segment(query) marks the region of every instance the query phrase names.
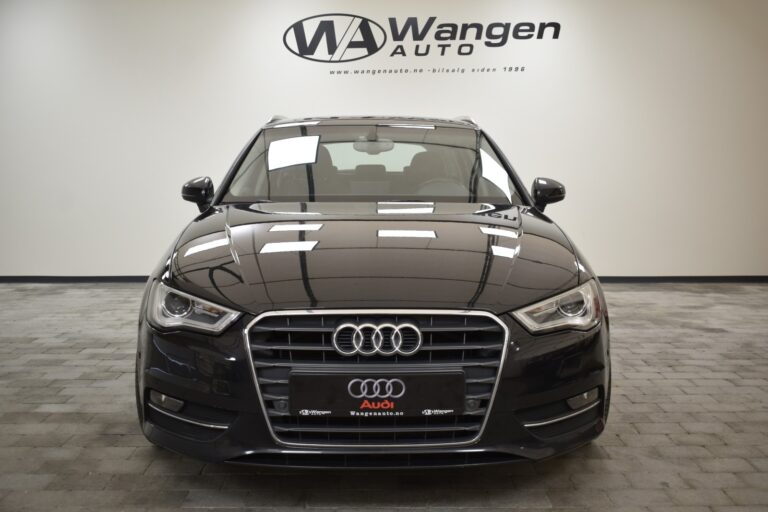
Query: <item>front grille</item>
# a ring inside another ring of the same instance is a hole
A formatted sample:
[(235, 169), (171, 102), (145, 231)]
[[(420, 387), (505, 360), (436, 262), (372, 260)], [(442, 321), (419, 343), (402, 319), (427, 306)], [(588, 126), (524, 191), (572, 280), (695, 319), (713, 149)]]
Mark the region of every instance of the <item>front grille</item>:
[[(480, 436), (490, 408), (505, 350), (507, 331), (501, 320), (490, 314), (481, 312), (357, 311), (353, 312), (336, 310), (320, 312), (275, 312), (259, 316), (246, 330), (258, 389), (274, 436), (283, 443), (301, 445), (368, 446), (455, 444), (472, 442)], [(292, 415), (284, 406), (289, 399), (289, 379), (292, 369), (332, 371), (343, 373), (383, 371), (409, 371), (462, 370), (465, 377), (466, 402), (472, 399), (472, 408), (465, 407), (459, 414), (447, 416), (354, 417), (311, 417)], [(399, 355), (345, 356), (338, 353), (331, 343), (335, 328), (345, 322), (364, 323), (412, 323), (420, 329), (424, 343), (415, 354), (408, 356)]]

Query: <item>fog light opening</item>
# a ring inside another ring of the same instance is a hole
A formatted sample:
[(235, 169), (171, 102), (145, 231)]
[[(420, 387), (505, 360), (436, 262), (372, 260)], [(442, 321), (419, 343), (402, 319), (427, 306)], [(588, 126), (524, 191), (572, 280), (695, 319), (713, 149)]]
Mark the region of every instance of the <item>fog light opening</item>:
[(181, 400), (177, 399), (161, 393), (155, 390), (150, 390), (149, 397), (150, 402), (155, 405), (164, 409), (175, 412), (179, 412), (183, 407), (185, 403)]
[(595, 402), (599, 396), (599, 388), (594, 388), (586, 392), (567, 399), (567, 403), (570, 408), (574, 410), (580, 409)]

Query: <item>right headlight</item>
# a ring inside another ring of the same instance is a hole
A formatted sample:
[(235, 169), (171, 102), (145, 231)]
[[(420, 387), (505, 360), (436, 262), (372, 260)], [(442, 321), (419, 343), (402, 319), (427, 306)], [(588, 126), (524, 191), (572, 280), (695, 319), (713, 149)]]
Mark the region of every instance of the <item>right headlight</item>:
[(210, 302), (172, 288), (157, 280), (154, 284), (150, 294), (147, 309), (148, 321), (155, 326), (168, 329), (173, 328), (183, 328), (217, 334), (222, 332), (240, 317), (241, 313)]
[(601, 314), (601, 307), (597, 284), (593, 279), (576, 288), (513, 312), (514, 317), (533, 333), (538, 333), (563, 329), (589, 330), (600, 322)]

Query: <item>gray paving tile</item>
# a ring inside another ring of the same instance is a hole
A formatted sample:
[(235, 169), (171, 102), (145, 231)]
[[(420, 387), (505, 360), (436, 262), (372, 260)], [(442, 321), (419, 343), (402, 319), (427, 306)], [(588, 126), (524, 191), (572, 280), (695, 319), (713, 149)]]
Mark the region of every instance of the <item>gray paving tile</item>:
[(700, 505), (704, 506), (719, 505), (729, 505), (734, 503), (725, 492), (719, 489), (678, 489), (669, 492), (673, 500), (680, 505)]
[(547, 491), (547, 495), (553, 507), (586, 507), (590, 508), (599, 507), (609, 507), (614, 506), (605, 491), (590, 489), (574, 489), (572, 490), (553, 490)]
[(42, 489), (46, 487), (49, 483), (55, 479), (55, 475), (47, 474), (8, 473), (0, 474), (0, 490), (21, 490)]
[(726, 489), (725, 493), (732, 499), (735, 504), (742, 505), (758, 505), (768, 507), (768, 490), (762, 489), (756, 489), (740, 488), (738, 489)]
[(630, 483), (632, 488), (641, 489), (670, 489), (691, 488), (682, 477), (675, 473), (653, 472), (634, 472), (626, 475)]
[(755, 467), (745, 459), (741, 458), (711, 458), (709, 459), (702, 459), (698, 461), (699, 464), (704, 471), (721, 472), (751, 472), (755, 471)]
[(668, 493), (664, 491), (653, 489), (626, 489), (628, 490), (611, 491), (608, 493), (611, 500), (615, 505), (637, 505), (641, 506), (664, 505), (672, 505), (674, 502)]

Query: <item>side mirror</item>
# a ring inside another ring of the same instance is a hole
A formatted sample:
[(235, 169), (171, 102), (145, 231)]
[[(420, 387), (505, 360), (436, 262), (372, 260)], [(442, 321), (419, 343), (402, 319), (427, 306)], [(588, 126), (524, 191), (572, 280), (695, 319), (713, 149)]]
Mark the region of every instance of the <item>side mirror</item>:
[(536, 178), (533, 183), (531, 190), (531, 194), (533, 198), (535, 207), (539, 210), (543, 212), (547, 204), (558, 202), (565, 198), (565, 186), (554, 180), (547, 178)]
[(197, 204), (201, 213), (209, 207), (214, 195), (214, 187), (211, 178), (207, 177), (199, 177), (185, 183), (182, 188), (182, 197), (184, 200), (193, 202)]

